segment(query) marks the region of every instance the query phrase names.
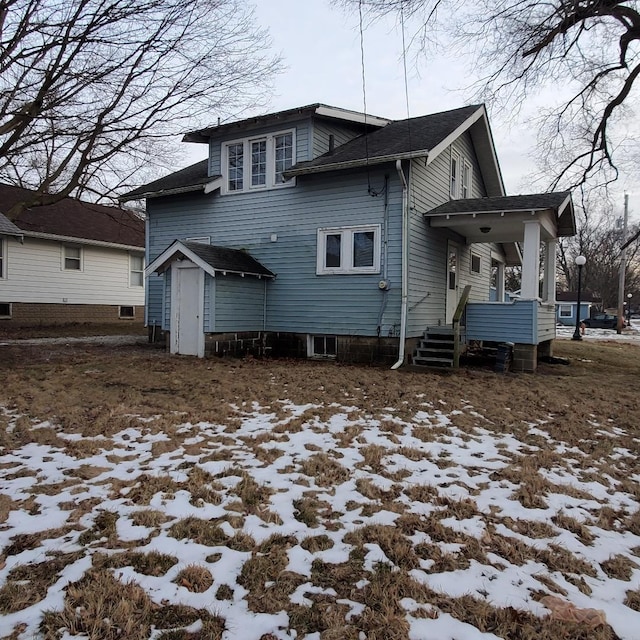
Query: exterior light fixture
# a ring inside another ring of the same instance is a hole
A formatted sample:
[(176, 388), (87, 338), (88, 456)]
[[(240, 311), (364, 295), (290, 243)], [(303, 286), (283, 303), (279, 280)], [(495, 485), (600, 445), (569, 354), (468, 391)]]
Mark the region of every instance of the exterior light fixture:
[(491, 227), (489, 226), (483, 226), (479, 228), (480, 232), (484, 234), (488, 234), (491, 230)]

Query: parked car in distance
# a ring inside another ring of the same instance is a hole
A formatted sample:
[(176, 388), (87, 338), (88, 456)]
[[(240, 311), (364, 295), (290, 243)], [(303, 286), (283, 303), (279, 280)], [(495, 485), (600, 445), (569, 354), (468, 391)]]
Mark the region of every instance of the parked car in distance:
[[(597, 313), (593, 317), (584, 319), (581, 322), (588, 328), (617, 329), (618, 317), (619, 316), (602, 313)], [(626, 321), (623, 319), (623, 326), (626, 326)]]

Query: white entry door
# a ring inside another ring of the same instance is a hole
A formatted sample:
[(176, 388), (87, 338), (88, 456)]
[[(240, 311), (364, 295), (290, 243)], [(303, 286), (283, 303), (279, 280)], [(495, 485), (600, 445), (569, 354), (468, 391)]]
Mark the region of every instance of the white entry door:
[(458, 302), (459, 270), (459, 247), (455, 242), (448, 241), (447, 262), (446, 319), (446, 324), (451, 324)]
[(203, 328), (204, 286), (203, 271), (191, 262), (174, 263), (172, 268), (171, 295), (171, 353), (204, 357), (204, 332)]

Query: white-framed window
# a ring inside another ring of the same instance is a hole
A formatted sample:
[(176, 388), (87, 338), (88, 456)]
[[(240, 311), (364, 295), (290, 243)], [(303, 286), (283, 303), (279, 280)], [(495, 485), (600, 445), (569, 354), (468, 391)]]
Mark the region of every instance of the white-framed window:
[(573, 306), (569, 304), (563, 304), (559, 305), (559, 316), (562, 318), (569, 318), (573, 317)]
[(240, 192), (258, 189), (269, 189), (286, 187), (295, 185), (295, 179), (286, 180), (283, 175), (295, 162), (295, 130), (289, 130), (257, 137), (223, 143), (222, 152), (223, 193), (230, 193)]
[(452, 199), (458, 199), (460, 176), (460, 157), (457, 153), (453, 152), (451, 154), (450, 179), (450, 195)]
[(5, 302), (0, 302), (0, 318), (5, 319), (10, 319), (12, 316), (12, 307), (11, 303)]
[(318, 358), (335, 359), (337, 355), (337, 337), (334, 335), (308, 335), (307, 352), (309, 358)]
[(63, 254), (62, 265), (64, 270), (78, 271), (82, 271), (82, 247), (75, 245), (63, 245)]
[(471, 198), (472, 172), (472, 167), (470, 163), (466, 160), (462, 164), (462, 171), (461, 190), (460, 197), (464, 199), (465, 198)]
[(471, 256), (470, 269), (472, 273), (481, 274), (481, 256), (472, 252)]
[(323, 228), (318, 229), (317, 240), (317, 275), (346, 274), (371, 274), (380, 272), (380, 225), (364, 225), (349, 227)]
[(0, 279), (6, 278), (6, 242), (4, 238), (0, 237)]
[(140, 287), (144, 286), (144, 256), (131, 254), (129, 256), (129, 266), (130, 272), (129, 283), (130, 287)]
[(126, 319), (135, 318), (135, 307), (130, 305), (119, 306), (119, 318)]

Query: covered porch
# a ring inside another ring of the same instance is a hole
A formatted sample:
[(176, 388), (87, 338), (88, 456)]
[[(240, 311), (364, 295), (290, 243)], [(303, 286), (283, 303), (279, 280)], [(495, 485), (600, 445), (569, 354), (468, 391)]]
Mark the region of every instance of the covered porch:
[(452, 200), (426, 213), (425, 217), (431, 227), (448, 229), (463, 237), (467, 245), (475, 243), (493, 243), (520, 249), (507, 251), (507, 265), (516, 263), (515, 256), (521, 252), (522, 274), (520, 296), (505, 302), (505, 263), (496, 263), (496, 301), (470, 302), (461, 301), (457, 314), (459, 319), (464, 312), (464, 340), (514, 344), (513, 369), (523, 371), (535, 371), (539, 355), (551, 355), (556, 323), (555, 309), (557, 238), (575, 235), (575, 219), (570, 192)]

